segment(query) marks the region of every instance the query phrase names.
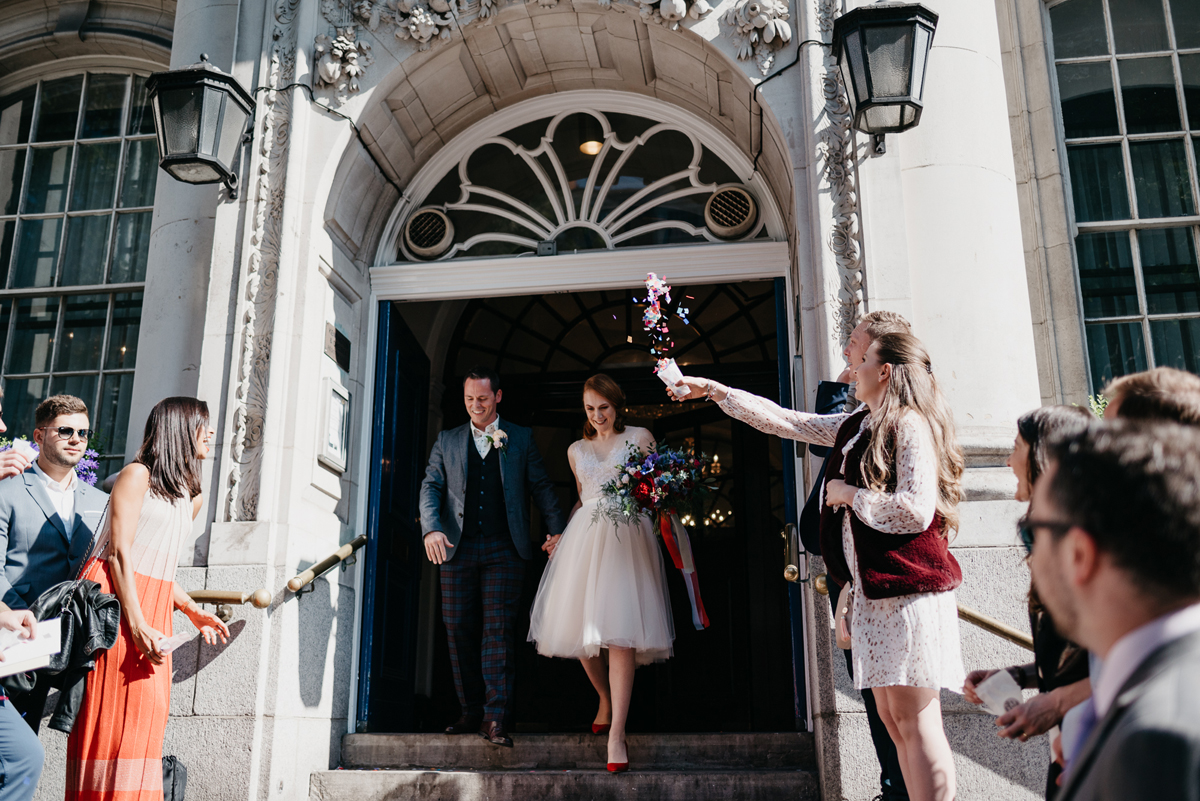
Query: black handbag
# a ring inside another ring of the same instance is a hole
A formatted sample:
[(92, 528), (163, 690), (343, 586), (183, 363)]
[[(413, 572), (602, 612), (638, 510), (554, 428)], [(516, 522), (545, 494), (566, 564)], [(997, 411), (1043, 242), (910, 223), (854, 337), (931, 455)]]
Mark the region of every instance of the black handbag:
[(187, 779), (187, 771), (185, 765), (174, 756), (164, 756), (162, 760), (163, 776), (163, 793), (164, 801), (183, 801), (185, 794)]

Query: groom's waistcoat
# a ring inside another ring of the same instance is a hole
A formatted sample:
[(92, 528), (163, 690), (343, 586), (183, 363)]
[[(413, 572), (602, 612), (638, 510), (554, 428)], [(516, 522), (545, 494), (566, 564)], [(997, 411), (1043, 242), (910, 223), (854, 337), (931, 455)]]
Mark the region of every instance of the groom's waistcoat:
[(488, 539), (499, 537), (509, 538), (510, 534), (501, 473), (501, 453), (495, 448), (490, 448), (486, 457), (480, 458), (472, 437), (467, 438), (467, 471), (462, 532), (464, 537)]

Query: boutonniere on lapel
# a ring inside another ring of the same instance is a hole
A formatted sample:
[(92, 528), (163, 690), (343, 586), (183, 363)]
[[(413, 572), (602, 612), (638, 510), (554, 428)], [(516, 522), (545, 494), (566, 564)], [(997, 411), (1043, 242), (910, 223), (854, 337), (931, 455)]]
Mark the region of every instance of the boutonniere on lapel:
[(500, 452), (502, 456), (505, 455), (508, 447), (508, 434), (501, 429), (498, 428), (491, 434), (486, 435), (486, 439), (492, 447)]

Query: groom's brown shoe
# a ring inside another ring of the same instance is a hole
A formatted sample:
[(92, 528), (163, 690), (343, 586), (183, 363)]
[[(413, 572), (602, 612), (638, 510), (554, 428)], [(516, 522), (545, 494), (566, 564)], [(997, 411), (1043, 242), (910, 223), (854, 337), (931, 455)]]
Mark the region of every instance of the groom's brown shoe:
[(490, 721), (483, 724), (479, 731), (480, 736), (495, 745), (511, 748), (513, 747), (513, 742), (510, 736), (505, 731), (502, 723), (495, 721)]
[(464, 715), (460, 717), (457, 721), (446, 728), (444, 733), (450, 735), (467, 734), (473, 732), (478, 731), (480, 724), (480, 718), (476, 717), (472, 717)]

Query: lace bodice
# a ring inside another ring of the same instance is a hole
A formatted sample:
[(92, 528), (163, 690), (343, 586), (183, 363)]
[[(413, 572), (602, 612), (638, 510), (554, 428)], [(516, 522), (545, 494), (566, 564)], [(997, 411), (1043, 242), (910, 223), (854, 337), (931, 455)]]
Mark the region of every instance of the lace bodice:
[(573, 455), (575, 473), (581, 489), (580, 500), (586, 502), (600, 497), (602, 486), (614, 477), (616, 470), (627, 460), (629, 443), (637, 443), (644, 448), (653, 440), (648, 430), (635, 427), (627, 427), (625, 431), (612, 440), (611, 449), (606, 452), (599, 452), (596, 446), (605, 447), (611, 443), (601, 444), (594, 440), (581, 439), (571, 444), (569, 450)]

